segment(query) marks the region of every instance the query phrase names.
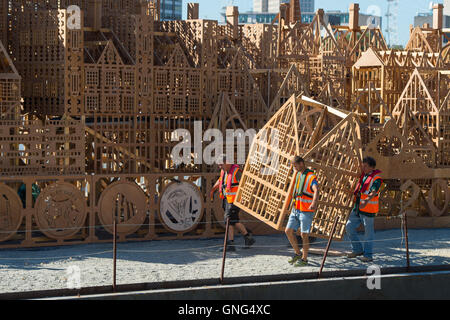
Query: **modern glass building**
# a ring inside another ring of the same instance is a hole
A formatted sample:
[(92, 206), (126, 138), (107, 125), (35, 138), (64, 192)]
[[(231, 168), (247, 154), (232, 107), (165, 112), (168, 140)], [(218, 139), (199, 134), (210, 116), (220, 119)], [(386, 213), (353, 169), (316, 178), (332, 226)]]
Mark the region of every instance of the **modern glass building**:
[(315, 12), (315, 0), (300, 0), (300, 5), (301, 11), (306, 13), (307, 12)]
[(253, 12), (267, 13), (268, 11), (268, 0), (253, 0)]
[[(278, 13), (268, 13), (251, 12), (239, 13), (239, 24), (260, 23), (271, 23)], [(349, 25), (349, 12), (331, 11), (324, 13), (324, 23), (326, 24), (330, 23), (332, 25)], [(360, 13), (360, 17), (359, 21), (361, 26), (366, 25), (370, 23), (375, 26), (382, 28), (382, 17), (377, 17), (368, 21), (371, 16)], [(302, 23), (311, 23), (315, 16), (315, 12), (302, 12)], [(222, 13), (222, 16), (225, 17), (225, 13)]]
[[(280, 3), (289, 3), (291, 0), (253, 0), (253, 11), (249, 12), (239, 13), (239, 24), (264, 23), (271, 23), (279, 12)], [(333, 11), (327, 11), (324, 15), (324, 23), (334, 25), (349, 25), (349, 12)], [(302, 23), (311, 23), (315, 16), (315, 0), (300, 0)], [(360, 13), (359, 16), (359, 21), (361, 26), (370, 25), (382, 27), (382, 17), (374, 17)], [(225, 21), (225, 12), (223, 7), (222, 17)]]
[(161, 20), (181, 20), (182, 18), (182, 0), (161, 0), (160, 4), (160, 8)]

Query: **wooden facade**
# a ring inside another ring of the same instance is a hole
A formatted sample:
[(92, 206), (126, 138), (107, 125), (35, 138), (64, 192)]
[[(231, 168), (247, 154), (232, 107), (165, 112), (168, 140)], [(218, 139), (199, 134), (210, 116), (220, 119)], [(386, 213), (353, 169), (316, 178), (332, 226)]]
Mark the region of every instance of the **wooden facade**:
[[(212, 237), (223, 232), (223, 213), (218, 199), (206, 198), (218, 174), (216, 166), (196, 161), (199, 154), (192, 148), (190, 164), (176, 165), (171, 153), (179, 141), (174, 130), (184, 129), (205, 149), (210, 142), (197, 135), (207, 129), (216, 129), (224, 135), (227, 129), (255, 129), (257, 144), (246, 146), (247, 162), (239, 201), (254, 224), (254, 231), (267, 232), (272, 228), (281, 229), (287, 212), (284, 201), (292, 174), (288, 158), (299, 153), (316, 162), (313, 166), (328, 187), (322, 198), (314, 229), (317, 236), (326, 236), (333, 218), (340, 218), (338, 239), (342, 234), (350, 198), (336, 196), (341, 188), (348, 191), (356, 175), (356, 159), (363, 154), (377, 154), (382, 166), (400, 166), (412, 163), (425, 171), (421, 176), (405, 174), (386, 176), (388, 187), (382, 196), (391, 209), (383, 209), (383, 214), (392, 215), (399, 210), (391, 210), (402, 188), (417, 197), (410, 201), (420, 215), (448, 215), (448, 188), (450, 148), (449, 47), (441, 44), (445, 36), (436, 21), (436, 27), (413, 30), (406, 51), (389, 50), (379, 28), (359, 26), (357, 5), (350, 6), (350, 26), (330, 26), (323, 23), (323, 10), (318, 10), (312, 23), (303, 25), (296, 1), (281, 6), (279, 15), (271, 24), (240, 25), (238, 7), (228, 7), (225, 24), (198, 18), (198, 4), (188, 4), (188, 19), (181, 21), (159, 21), (158, 1), (116, 0), (0, 0), (0, 170), (2, 178), (0, 189), (0, 247), (37, 246), (110, 241), (112, 218), (117, 219), (120, 240), (134, 239), (139, 240)], [(280, 173), (260, 179), (257, 174), (271, 138), (280, 142)], [(186, 205), (186, 196), (195, 198), (195, 205), (189, 205), (190, 222), (161, 205), (161, 199), (171, 194), (177, 205)], [(421, 194), (427, 199), (424, 210)], [(399, 144), (404, 147), (401, 152), (395, 148)], [(327, 159), (319, 156), (329, 153)]]

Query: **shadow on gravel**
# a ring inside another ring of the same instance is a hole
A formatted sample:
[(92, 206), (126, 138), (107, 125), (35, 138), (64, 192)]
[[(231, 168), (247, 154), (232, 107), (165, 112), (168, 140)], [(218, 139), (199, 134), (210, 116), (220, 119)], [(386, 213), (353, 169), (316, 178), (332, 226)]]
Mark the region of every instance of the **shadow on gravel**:
[[(200, 240), (171, 240), (118, 243), (117, 250), (118, 266), (121, 260), (132, 261), (149, 264), (156, 264), (175, 265), (179, 266), (202, 262), (209, 263), (214, 260), (221, 264), (223, 239), (204, 239)], [(37, 269), (62, 270), (45, 266), (52, 262), (80, 262), (93, 257), (100, 259), (111, 259), (112, 265), (112, 244), (103, 243), (57, 247), (49, 247), (37, 249), (16, 249), (0, 250), (0, 269), (13, 269), (30, 270)], [(360, 269), (371, 264), (375, 264), (383, 267), (406, 266), (406, 253), (401, 230), (376, 231), (374, 247), (374, 261), (368, 264), (355, 259), (349, 259), (342, 257), (328, 256), (325, 267), (331, 269)], [(417, 266), (450, 264), (450, 229), (418, 230), (412, 229), (409, 233), (411, 266)], [(267, 263), (270, 264), (270, 259), (287, 259), (293, 255), (293, 250), (290, 246), (285, 234), (267, 236), (255, 236), (256, 242), (250, 249), (243, 249), (244, 241), (242, 236), (235, 237), (236, 252), (227, 252), (227, 259), (250, 258), (254, 256), (267, 256)], [(345, 251), (349, 252), (351, 248), (346, 236), (343, 241), (334, 241), (330, 250)], [(310, 255), (311, 266), (320, 266), (322, 255)], [(323, 239), (318, 239), (310, 247), (315, 248), (325, 248), (327, 241)], [(448, 250), (442, 255), (437, 255), (435, 249)]]

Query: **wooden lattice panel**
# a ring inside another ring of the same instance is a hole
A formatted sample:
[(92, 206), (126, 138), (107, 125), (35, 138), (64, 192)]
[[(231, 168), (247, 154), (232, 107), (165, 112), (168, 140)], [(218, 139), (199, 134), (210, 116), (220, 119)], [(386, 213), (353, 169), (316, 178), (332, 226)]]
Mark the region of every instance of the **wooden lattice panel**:
[(307, 96), (309, 96), (309, 87), (306, 83), (304, 76), (300, 74), (294, 63), (289, 69), (289, 71), (285, 74), (281, 73), (280, 76), (284, 76), (282, 82), (277, 82), (275, 77), (275, 83), (278, 85), (276, 93), (273, 97), (269, 110), (269, 112), (271, 115), (275, 114), (278, 110), (293, 94), (297, 94), (302, 93)]
[(20, 175), (71, 174), (80, 174), (85, 172), (85, 142), (84, 123), (79, 120), (46, 120), (43, 122), (39, 120), (25, 120), (12, 121), (4, 120), (0, 120), (0, 147), (1, 153), (0, 162), (1, 174), (5, 176), (16, 175)]
[(20, 93), (21, 87), (21, 78), (18, 73), (7, 52), (2, 43), (0, 41), (0, 107), (1, 119), (6, 120), (16, 120), (20, 114), (20, 103), (21, 97)]
[(407, 86), (411, 76), (416, 69), (424, 76), (425, 80), (436, 78), (439, 70), (448, 70), (448, 64), (439, 52), (428, 53), (424, 52), (416, 52), (395, 50), (385, 51), (378, 51), (371, 48), (363, 53), (361, 57), (353, 67), (353, 97), (358, 96), (360, 90), (366, 87), (370, 81), (380, 90), (380, 94), (386, 105), (386, 111), (383, 112), (381, 119), (383, 120), (386, 114), (393, 111), (405, 88)]
[(22, 10), (22, 6), (14, 1), (12, 5), (12, 13), (10, 17), (11, 31), (8, 37), (8, 45), (14, 58), (15, 65), (22, 78), (22, 93), (25, 111), (45, 115), (62, 115), (64, 111), (64, 100), (65, 52), (64, 43), (66, 39), (66, 10)]
[(431, 169), (426, 166), (424, 162), (415, 151), (414, 147), (409, 144), (405, 136), (403, 135), (393, 119), (388, 121), (384, 124), (383, 129), (365, 148), (364, 155), (369, 155), (375, 159), (377, 163), (377, 168), (383, 172), (383, 179), (422, 179), (431, 175)]
[(98, 173), (108, 173), (119, 172), (124, 173), (149, 172), (152, 167), (149, 162), (151, 150), (150, 145), (151, 141), (150, 132), (151, 121), (149, 117), (141, 116), (136, 116), (132, 114), (125, 115), (110, 114), (93, 118), (94, 122), (87, 127), (88, 138), (91, 143), (89, 144), (88, 155), (93, 161), (93, 167), (88, 169)]
[[(130, 65), (125, 53), (118, 50), (114, 44), (115, 39), (113, 34), (99, 31), (89, 35), (89, 40), (87, 43), (90, 48), (86, 50), (88, 62), (84, 64), (85, 101), (83, 102), (84, 108), (80, 114), (92, 114), (137, 113), (136, 106), (136, 70), (134, 65)], [(103, 46), (90, 45), (89, 43), (94, 43), (97, 38), (110, 38)]]
[[(0, 2), (0, 61), (0, 169), (7, 186), (1, 186), (8, 201), (1, 203), (0, 229), (14, 232), (0, 240), (11, 239), (22, 245), (39, 245), (31, 233), (15, 233), (22, 216), (28, 230), (52, 227), (45, 222), (53, 213), (72, 212), (63, 204), (45, 209), (43, 198), (36, 209), (30, 188), (35, 185), (46, 191), (61, 177), (75, 187), (77, 192), (62, 190), (67, 196), (79, 192), (86, 196), (88, 219), (78, 221), (77, 226), (85, 223), (92, 227), (87, 232), (83, 227), (72, 234), (61, 230), (47, 236), (61, 243), (67, 241), (98, 242), (95, 225), (104, 204), (99, 205), (100, 196), (115, 181), (137, 183), (144, 193), (136, 199), (124, 193), (114, 199), (113, 210), (121, 211), (132, 202), (146, 203), (145, 213), (136, 223), (158, 223), (155, 199), (146, 197), (159, 194), (170, 179), (190, 176), (190, 182), (201, 180), (201, 194), (208, 194), (217, 177), (209, 172), (218, 168), (204, 164), (175, 165), (171, 156), (174, 146), (180, 141), (172, 141), (176, 129), (185, 129), (196, 139), (195, 121), (201, 121), (204, 129), (261, 129), (249, 157), (239, 192), (240, 207), (274, 228), (282, 229), (287, 212), (285, 201), (293, 174), (289, 159), (295, 154), (306, 155), (310, 150), (329, 155), (326, 159), (317, 155), (319, 180), (325, 184), (313, 233), (317, 236), (327, 236), (334, 216), (342, 217), (337, 231), (340, 237), (348, 206), (345, 181), (354, 182), (354, 162), (349, 155), (357, 152), (356, 141), (353, 149), (342, 141), (354, 141), (356, 127), (345, 110), (356, 113), (355, 118), (360, 121), (367, 155), (374, 155), (390, 181), (390, 190), (382, 196), (389, 208), (398, 205), (401, 187), (405, 187), (418, 208), (420, 191), (426, 198), (428, 211), (432, 216), (444, 215), (449, 202), (445, 189), (450, 161), (450, 107), (448, 71), (450, 64), (450, 46), (442, 47), (442, 39), (450, 40), (439, 28), (421, 28), (412, 30), (407, 50), (388, 50), (380, 29), (359, 26), (355, 5), (351, 7), (349, 26), (324, 25), (323, 10), (319, 10), (310, 23), (302, 23), (300, 16), (285, 3), (271, 24), (238, 24), (238, 8), (228, 10), (226, 26), (214, 20), (202, 20), (195, 14), (186, 21), (160, 21), (159, 2), (135, 0), (4, 0)], [(201, 227), (194, 226), (191, 232), (177, 233), (176, 237), (208, 237), (213, 235), (211, 217), (222, 219), (221, 204), (204, 201), (205, 212)], [(153, 239), (172, 230), (151, 225), (147, 231), (140, 227), (119, 233), (120, 238), (133, 237)], [(71, 4), (81, 8), (80, 29), (68, 27), (74, 18), (68, 8)], [(26, 185), (27, 197), (23, 199), (24, 211), (18, 210), (17, 188)], [(62, 229), (68, 222), (61, 219), (53, 226)], [(415, 178), (414, 182), (399, 183), (394, 179)], [(398, 122), (387, 121), (398, 104), (394, 117)], [(54, 198), (59, 201), (59, 189), (55, 188)], [(417, 68), (420, 76), (411, 77)]]
[(441, 166), (450, 166), (450, 75), (440, 75), (440, 99), (439, 120), (441, 131), (441, 141), (439, 149), (438, 161)]
[(193, 115), (202, 115), (205, 111), (205, 91), (200, 90), (202, 84), (204, 80), (204, 76), (200, 69), (192, 67), (179, 44), (176, 44), (173, 51), (170, 53), (169, 58), (164, 66), (159, 66), (154, 68), (155, 86), (154, 100), (152, 112), (156, 114), (172, 114), (172, 115), (189, 113)]
[(435, 160), (435, 151), (439, 146), (441, 142), (440, 136), (441, 134), (439, 119), (439, 110), (437, 105), (419, 72), (415, 70), (403, 92), (393, 112), (393, 116), (399, 126), (402, 130), (403, 135), (407, 138), (409, 144), (422, 159), (432, 167)]
[(319, 190), (318, 207), (316, 211), (310, 232), (311, 236), (327, 238), (331, 235), (333, 225), (336, 219), (338, 219), (336, 230), (332, 238), (340, 240), (344, 237), (345, 228), (353, 203), (353, 192), (360, 175), (360, 167), (362, 156), (361, 141), (359, 128), (355, 120), (354, 114), (350, 114), (326, 135), (304, 156), (307, 163), (315, 172), (320, 185)]
[(244, 25), (242, 29), (242, 45), (248, 53), (252, 56), (255, 63), (255, 68), (261, 69), (266, 68), (272, 68), (276, 63), (276, 48), (273, 44), (274, 40), (278, 38), (277, 25), (257, 24), (250, 24), (248, 25)]
[(306, 97), (297, 96), (293, 95), (270, 120), (256, 136), (250, 149), (246, 164), (244, 168), (239, 189), (237, 193), (235, 204), (242, 209), (276, 229), (280, 230), (284, 228), (284, 219), (287, 213), (286, 203), (293, 176), (291, 161), (295, 155), (304, 154), (328, 131), (325, 125), (327, 118), (333, 116), (328, 114), (329, 108)]

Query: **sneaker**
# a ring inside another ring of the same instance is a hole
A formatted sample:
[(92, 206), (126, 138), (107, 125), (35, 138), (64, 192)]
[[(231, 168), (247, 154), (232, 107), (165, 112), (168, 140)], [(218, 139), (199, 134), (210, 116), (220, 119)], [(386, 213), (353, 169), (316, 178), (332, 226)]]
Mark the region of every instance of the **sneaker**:
[(251, 233), (248, 233), (245, 237), (244, 235), (245, 243), (245, 248), (249, 248), (251, 246), (255, 243), (255, 239), (253, 238)]
[(357, 259), (360, 260), (362, 262), (372, 262), (373, 260), (374, 259), (370, 258), (364, 256)]
[(308, 261), (307, 260), (299, 259), (294, 265), (294, 267), (299, 267), (306, 266), (308, 265)]
[(359, 253), (353, 253), (353, 252), (349, 254), (348, 253), (347, 258), (355, 258), (359, 256), (362, 256), (363, 254), (363, 252)]
[(301, 259), (301, 255), (294, 255), (288, 262), (291, 264), (293, 264), (297, 262), (297, 261)]

